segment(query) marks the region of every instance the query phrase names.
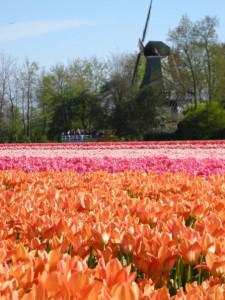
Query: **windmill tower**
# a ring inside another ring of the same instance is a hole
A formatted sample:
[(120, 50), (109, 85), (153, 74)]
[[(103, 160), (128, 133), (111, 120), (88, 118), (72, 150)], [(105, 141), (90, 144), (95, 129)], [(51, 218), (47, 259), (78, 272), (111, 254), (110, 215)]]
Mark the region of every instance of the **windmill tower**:
[(161, 41), (153, 41), (151, 40), (146, 43), (145, 44), (145, 40), (149, 23), (152, 7), (153, 0), (151, 0), (150, 3), (146, 20), (145, 25), (141, 39), (139, 39), (139, 50), (134, 67), (133, 72), (131, 83), (134, 85), (136, 80), (139, 66), (140, 65), (141, 57), (144, 57), (145, 61), (145, 69), (143, 78), (139, 88), (144, 90), (144, 88), (149, 87), (158, 100), (159, 107), (157, 119), (161, 127), (162, 131), (167, 128), (172, 128), (176, 127), (177, 123), (177, 100), (171, 102), (171, 100), (167, 98), (165, 89), (163, 84), (162, 61), (163, 59), (168, 57), (174, 65), (179, 76), (179, 72), (169, 46)]

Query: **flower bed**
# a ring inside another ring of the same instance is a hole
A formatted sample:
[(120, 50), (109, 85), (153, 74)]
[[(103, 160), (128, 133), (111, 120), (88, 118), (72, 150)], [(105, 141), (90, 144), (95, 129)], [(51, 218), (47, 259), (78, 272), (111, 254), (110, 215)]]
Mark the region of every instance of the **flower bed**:
[[(85, 152), (81, 145), (65, 145), (65, 151), (81, 149), (86, 156), (63, 156), (62, 145), (52, 144), (42, 145), (1, 145), (0, 152), (9, 150), (8, 156), (0, 155), (0, 185), (0, 207), (1, 211), (0, 228), (0, 299), (41, 299), (69, 299), (143, 300), (158, 299), (162, 300), (201, 299), (225, 299), (225, 161), (220, 155), (224, 150), (225, 143), (221, 142), (209, 143), (179, 143), (163, 143), (99, 144), (106, 152), (113, 147), (119, 151), (126, 149), (127, 153), (144, 149), (150, 152), (154, 147), (164, 152), (164, 157), (150, 155), (137, 157), (113, 157), (109, 151), (107, 157), (91, 157), (90, 153), (97, 150), (97, 144), (82, 146), (90, 152)], [(190, 149), (190, 153), (201, 151), (202, 158), (185, 157), (173, 158), (165, 155), (172, 147), (182, 155), (182, 149)], [(41, 156), (43, 151), (56, 151), (52, 157)], [(39, 157), (33, 156), (34, 149), (39, 152)], [(212, 149), (213, 159), (208, 153)]]
[(175, 173), (180, 172), (196, 175), (208, 176), (212, 174), (225, 174), (225, 159), (213, 159), (209, 158), (201, 159), (190, 158), (184, 159), (171, 159), (167, 157), (156, 157), (130, 158), (116, 158), (112, 157), (94, 158), (82, 157), (68, 158), (60, 157), (50, 158), (22, 156), (23, 157), (12, 157), (8, 156), (6, 157), (1, 157), (0, 162), (0, 170), (6, 170), (21, 169), (27, 172), (44, 171), (52, 170), (53, 171), (65, 171), (72, 170), (81, 173), (97, 171), (104, 171), (113, 173), (131, 170), (140, 170), (145, 172), (154, 171), (160, 173), (167, 172), (167, 171)]

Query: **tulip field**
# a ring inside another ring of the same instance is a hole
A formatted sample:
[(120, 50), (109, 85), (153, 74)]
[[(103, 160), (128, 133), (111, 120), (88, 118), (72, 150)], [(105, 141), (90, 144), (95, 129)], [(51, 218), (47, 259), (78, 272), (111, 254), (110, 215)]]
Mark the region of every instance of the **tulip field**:
[(225, 141), (176, 142), (79, 143), (75, 144), (0, 144), (0, 300), (46, 300), (50, 299), (63, 300), (183, 300), (225, 300)]

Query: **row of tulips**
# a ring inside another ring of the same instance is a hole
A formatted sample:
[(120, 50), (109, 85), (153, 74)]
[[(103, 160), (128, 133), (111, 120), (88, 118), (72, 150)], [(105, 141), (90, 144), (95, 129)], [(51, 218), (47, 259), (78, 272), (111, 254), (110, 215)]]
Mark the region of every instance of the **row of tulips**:
[(19, 148), (12, 148), (0, 149), (0, 157), (4, 158), (6, 156), (13, 158), (14, 157), (34, 157), (57, 158), (80, 158), (84, 157), (93, 158), (102, 158), (106, 157), (119, 158), (127, 158), (131, 159), (133, 158), (156, 157), (161, 157), (165, 156), (171, 159), (184, 159), (193, 157), (197, 159), (211, 158), (212, 159), (224, 159), (225, 155), (225, 147), (206, 147), (202, 148), (198, 146), (190, 148), (175, 147), (169, 146), (160, 147), (156, 147), (140, 148), (141, 147), (133, 148), (100, 148), (80, 148), (75, 147), (71, 148), (66, 147), (64, 148), (53, 148), (49, 147), (41, 148), (27, 148), (23, 149)]
[(0, 230), (0, 299), (42, 300), (46, 299), (133, 300), (148, 300), (152, 299), (169, 300), (194, 299), (221, 300), (225, 298), (225, 175), (204, 177), (189, 175), (182, 173), (151, 173), (139, 171), (125, 171), (121, 173), (97, 172), (80, 174), (73, 172), (37, 172), (27, 173), (20, 170), (0, 171), (0, 207), (1, 211)]
[(110, 157), (95, 158), (83, 157), (73, 157), (69, 158), (63, 157), (54, 157), (52, 158), (44, 157), (21, 156), (17, 157), (5, 156), (0, 158), (0, 170), (9, 170), (20, 169), (29, 172), (46, 171), (50, 170), (55, 171), (75, 171), (81, 173), (89, 172), (104, 171), (112, 173), (117, 172), (122, 172), (131, 170), (136, 171), (140, 170), (146, 172), (152, 171), (160, 173), (168, 172), (177, 173), (183, 172), (192, 175), (196, 175), (207, 176), (215, 174), (225, 174), (225, 159), (204, 158), (204, 159), (189, 158), (181, 159), (172, 159), (165, 156), (161, 157), (158, 156), (154, 157), (149, 156), (145, 157), (130, 158)]
[(14, 143), (9, 144), (5, 143), (6, 144), (0, 144), (0, 149), (33, 149), (37, 148), (42, 149), (49, 148), (54, 149), (54, 148), (58, 149), (63, 148), (95, 148), (99, 149), (104, 148), (104, 149), (111, 148), (117, 148), (122, 149), (126, 148), (130, 149), (143, 148), (159, 148), (163, 147), (184, 148), (208, 147), (212, 148), (225, 147), (225, 140), (209, 141), (205, 141), (169, 141), (157, 142), (153, 141), (147, 142), (146, 141), (142, 142), (101, 142), (71, 143), (36, 143), (28, 144), (30, 143), (16, 144), (12, 144)]

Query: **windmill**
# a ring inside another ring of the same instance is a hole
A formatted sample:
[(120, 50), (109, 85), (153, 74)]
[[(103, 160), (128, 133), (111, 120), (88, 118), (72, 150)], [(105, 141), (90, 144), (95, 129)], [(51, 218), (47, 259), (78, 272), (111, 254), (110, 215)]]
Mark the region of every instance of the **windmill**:
[(153, 89), (157, 89), (159, 91), (163, 91), (162, 69), (161, 66), (161, 59), (170, 55), (170, 48), (166, 44), (161, 41), (149, 41), (145, 46), (144, 44), (147, 32), (149, 22), (151, 13), (153, 0), (151, 0), (144, 28), (142, 37), (139, 41), (139, 52), (137, 56), (133, 72), (131, 84), (134, 85), (136, 79), (139, 66), (142, 56), (144, 56), (146, 61), (145, 66), (145, 71), (143, 79), (140, 88), (142, 88), (146, 85), (150, 84)]

